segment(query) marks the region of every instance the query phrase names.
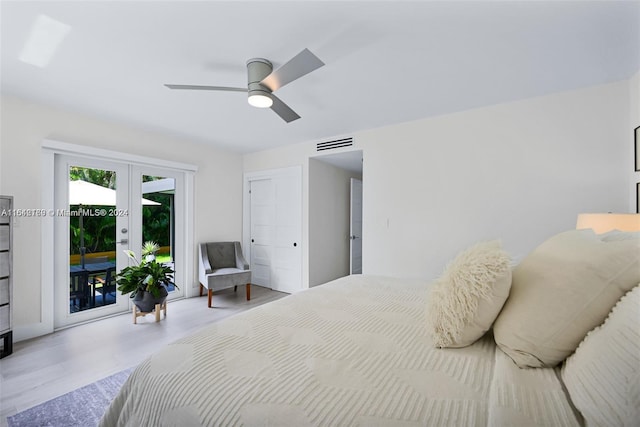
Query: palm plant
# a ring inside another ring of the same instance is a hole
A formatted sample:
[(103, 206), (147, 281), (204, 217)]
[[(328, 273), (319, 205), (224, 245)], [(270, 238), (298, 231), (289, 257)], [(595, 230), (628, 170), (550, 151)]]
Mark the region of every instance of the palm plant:
[(173, 282), (173, 278), (174, 270), (170, 267), (156, 261), (155, 254), (159, 248), (158, 244), (150, 241), (144, 243), (141, 253), (141, 260), (138, 260), (134, 252), (130, 250), (124, 251), (134, 264), (122, 269), (116, 278), (117, 288), (122, 294), (131, 294), (130, 298), (134, 298), (138, 292), (149, 292), (156, 298), (166, 295), (166, 287), (171, 284), (177, 287)]

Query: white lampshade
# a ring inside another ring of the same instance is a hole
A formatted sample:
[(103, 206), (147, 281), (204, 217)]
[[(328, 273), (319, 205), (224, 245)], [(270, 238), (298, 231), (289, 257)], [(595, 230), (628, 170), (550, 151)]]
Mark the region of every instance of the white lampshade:
[(251, 93), (248, 98), (248, 103), (253, 106), (259, 108), (270, 108), (273, 104), (273, 100), (268, 96), (258, 93)]
[(576, 229), (593, 229), (596, 234), (601, 234), (612, 230), (627, 231), (629, 232), (640, 231), (640, 214), (626, 214), (604, 213), (584, 213), (578, 215)]

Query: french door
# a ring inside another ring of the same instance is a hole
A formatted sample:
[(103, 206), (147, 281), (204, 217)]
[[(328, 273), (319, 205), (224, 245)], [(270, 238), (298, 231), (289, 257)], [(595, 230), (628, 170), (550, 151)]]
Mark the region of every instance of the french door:
[(156, 259), (174, 270), (175, 283), (169, 286), (169, 300), (183, 297), (185, 293), (185, 256), (187, 250), (184, 239), (186, 218), (184, 208), (186, 204), (184, 190), (184, 173), (169, 169), (147, 166), (131, 165), (130, 170), (131, 182), (130, 189), (132, 202), (130, 206), (130, 226), (132, 230), (130, 244), (136, 254), (145, 242), (152, 241), (159, 244), (160, 248)]
[[(178, 278), (183, 265), (184, 246), (181, 239), (176, 239), (176, 229), (184, 222), (183, 211), (175, 206), (182, 206), (181, 174), (171, 171), (104, 160), (64, 155), (57, 155), (55, 161), (55, 196), (54, 245), (56, 249), (54, 256), (54, 329), (130, 310), (130, 297), (117, 292), (115, 277), (130, 261), (124, 251), (129, 248), (139, 257), (143, 241), (153, 240), (161, 247), (157, 259), (173, 267)], [(183, 296), (182, 287), (170, 286), (170, 299)]]
[(113, 276), (128, 263), (123, 249), (128, 249), (129, 225), (129, 172), (127, 166), (119, 163), (61, 155), (56, 158), (55, 171), (55, 209), (54, 230), (55, 252), (54, 327), (59, 328), (128, 310), (128, 299), (113, 290)]

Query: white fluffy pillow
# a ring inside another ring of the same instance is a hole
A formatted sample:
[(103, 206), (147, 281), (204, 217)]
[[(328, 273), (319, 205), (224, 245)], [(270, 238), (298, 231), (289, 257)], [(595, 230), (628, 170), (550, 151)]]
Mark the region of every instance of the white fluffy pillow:
[(484, 335), (497, 317), (509, 294), (511, 283), (511, 261), (509, 255), (502, 249), (499, 240), (477, 244), (459, 254), (446, 268), (442, 275), (432, 284), (427, 304), (427, 328), (436, 347), (463, 347), (471, 344)]
[(562, 369), (562, 378), (570, 394), (572, 402), (582, 414), (587, 425), (600, 426), (636, 426), (640, 419), (640, 285), (631, 290), (615, 306), (604, 323), (590, 332), (581, 343), (574, 354), (567, 358)]

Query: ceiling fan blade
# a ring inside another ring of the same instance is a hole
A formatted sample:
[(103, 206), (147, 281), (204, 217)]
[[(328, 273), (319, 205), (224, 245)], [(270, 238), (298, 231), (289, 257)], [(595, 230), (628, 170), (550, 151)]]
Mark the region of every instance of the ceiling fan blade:
[(284, 120), (288, 123), (300, 118), (300, 116), (282, 101), (274, 95), (270, 93), (271, 99), (272, 97), (273, 103), (270, 108)]
[(274, 91), (295, 80), (325, 65), (322, 61), (306, 48), (293, 57), (293, 58), (263, 79), (260, 83), (268, 88), (272, 91)]
[(166, 87), (170, 89), (198, 90), (224, 91), (247, 92), (247, 88), (226, 87), (214, 86), (189, 85), (165, 84)]

